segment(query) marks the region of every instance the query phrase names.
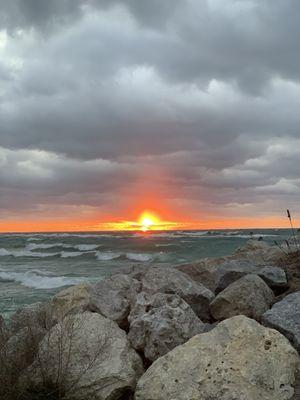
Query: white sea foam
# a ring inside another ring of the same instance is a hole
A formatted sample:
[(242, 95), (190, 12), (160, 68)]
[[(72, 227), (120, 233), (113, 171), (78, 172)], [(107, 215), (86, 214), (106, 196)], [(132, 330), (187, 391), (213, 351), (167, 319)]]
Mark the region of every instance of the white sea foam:
[(81, 251), (89, 251), (97, 249), (100, 245), (98, 244), (69, 244), (60, 242), (57, 242), (53, 243), (46, 244), (40, 243), (31, 243), (26, 246), (26, 249), (30, 250), (43, 249), (48, 249), (58, 247), (70, 249), (74, 248), (73, 249)]
[(100, 251), (96, 252), (96, 258), (100, 261), (107, 261), (119, 258), (122, 254), (121, 253), (109, 251), (110, 252), (98, 252)]
[(161, 260), (165, 257), (165, 254), (161, 252), (162, 253), (155, 253), (151, 254), (147, 253), (141, 253), (129, 252), (125, 253), (119, 252), (108, 251), (106, 252), (96, 252), (96, 258), (100, 261), (107, 261), (115, 259), (126, 259), (132, 261), (146, 262), (154, 260), (154, 259)]
[[(66, 247), (66, 244), (59, 242), (57, 243), (44, 244), (42, 243), (31, 243), (26, 246), (26, 249), (30, 250), (43, 249), (47, 249), (57, 247)], [(68, 247), (70, 247), (69, 245)]]
[(46, 272), (42, 272), (37, 270), (24, 272), (13, 272), (0, 269), (0, 280), (9, 281), (14, 281), (19, 283), (24, 286), (32, 288), (43, 289), (49, 289), (56, 288), (69, 285), (74, 285), (85, 281), (85, 278), (80, 278), (61, 276), (48, 276)]
[(98, 244), (78, 244), (73, 246), (74, 248), (79, 250), (80, 251), (89, 251), (97, 249), (100, 245)]
[(62, 251), (60, 254), (62, 258), (71, 258), (80, 256), (84, 254), (85, 254), (87, 253), (79, 252), (72, 252)]
[(126, 258), (129, 260), (145, 262), (150, 261), (153, 259), (153, 255), (149, 254), (141, 253), (126, 253)]
[(28, 250), (24, 249), (14, 250), (8, 250), (4, 248), (0, 248), (0, 257), (3, 256), (23, 257), (42, 257), (42, 258), (47, 257), (51, 257), (61, 254), (59, 253), (52, 253), (36, 252), (32, 252)]
[(10, 256), (11, 254), (12, 253), (4, 248), (0, 248), (0, 256)]

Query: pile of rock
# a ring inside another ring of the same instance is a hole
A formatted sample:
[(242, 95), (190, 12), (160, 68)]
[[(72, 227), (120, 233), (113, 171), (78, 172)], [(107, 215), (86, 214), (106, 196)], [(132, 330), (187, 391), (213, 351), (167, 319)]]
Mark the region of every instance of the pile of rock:
[[(1, 355), (26, 352), (30, 339), (35, 338), (31, 354), (22, 365), (18, 380), (19, 386), (30, 392), (42, 392), (46, 386), (61, 397), (68, 399), (125, 400), (135, 396), (135, 400), (169, 400), (214, 399), (227, 400), (240, 399), (285, 400), (297, 398), (297, 375), (299, 370), (300, 330), (300, 292), (282, 296), (288, 285), (285, 270), (275, 265), (277, 250), (255, 241), (251, 241), (244, 249), (239, 249), (233, 256), (215, 260), (203, 260), (199, 263), (177, 267), (133, 267), (102, 280), (94, 285), (80, 285), (69, 288), (59, 293), (47, 304), (36, 304), (19, 311), (13, 315), (6, 325), (0, 319), (0, 331), (7, 333)], [(276, 296), (279, 292), (284, 299), (278, 302)]]

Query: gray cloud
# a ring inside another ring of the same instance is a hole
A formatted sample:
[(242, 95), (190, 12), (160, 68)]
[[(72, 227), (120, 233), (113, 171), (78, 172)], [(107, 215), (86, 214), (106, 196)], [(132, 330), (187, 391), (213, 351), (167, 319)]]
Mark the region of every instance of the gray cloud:
[(178, 208), (187, 207), (196, 215), (202, 206), (219, 212), (253, 215), (262, 211), (278, 210), (291, 203), (300, 212), (296, 199), (300, 192), (298, 159), (299, 135), (300, 61), (299, 50), (300, 4), (296, 0), (234, 1), (223, 2), (218, 0), (154, 1), (129, 0), (120, 1), (54, 0), (46, 2), (30, 0), (0, 1), (0, 154), (0, 208), (3, 213), (22, 213), (28, 206), (33, 212), (55, 204), (100, 209), (117, 197), (114, 209), (131, 204), (130, 189), (135, 196), (142, 196), (136, 189), (144, 180), (150, 196), (158, 192), (168, 204)]

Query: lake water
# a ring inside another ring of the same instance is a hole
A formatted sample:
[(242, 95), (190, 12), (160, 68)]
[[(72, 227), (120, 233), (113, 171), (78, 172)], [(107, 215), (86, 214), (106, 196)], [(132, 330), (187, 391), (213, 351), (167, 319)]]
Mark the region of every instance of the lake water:
[[(94, 282), (119, 270), (124, 266), (138, 263), (147, 265), (160, 264), (162, 267), (167, 264), (175, 265), (194, 261), (206, 257), (217, 257), (230, 254), (237, 248), (243, 245), (250, 237), (250, 230), (227, 231), (179, 231), (165, 232), (129, 233), (113, 232), (28, 234), (0, 234), (0, 313), (6, 316), (20, 306), (47, 299), (66, 286), (84, 282)], [(253, 230), (254, 237), (262, 237), (264, 241), (271, 243), (275, 240), (279, 242), (290, 236), (290, 230)]]

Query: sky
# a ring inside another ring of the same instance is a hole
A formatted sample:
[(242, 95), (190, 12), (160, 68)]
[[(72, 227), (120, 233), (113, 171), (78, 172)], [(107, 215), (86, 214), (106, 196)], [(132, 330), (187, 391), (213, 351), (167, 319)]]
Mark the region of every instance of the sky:
[(288, 226), (285, 210), (289, 207), (296, 222), (300, 222), (300, 0), (9, 0), (0, 0), (0, 231), (84, 230), (107, 229), (125, 221), (136, 221), (144, 210), (152, 212), (171, 227), (190, 228), (222, 228)]

